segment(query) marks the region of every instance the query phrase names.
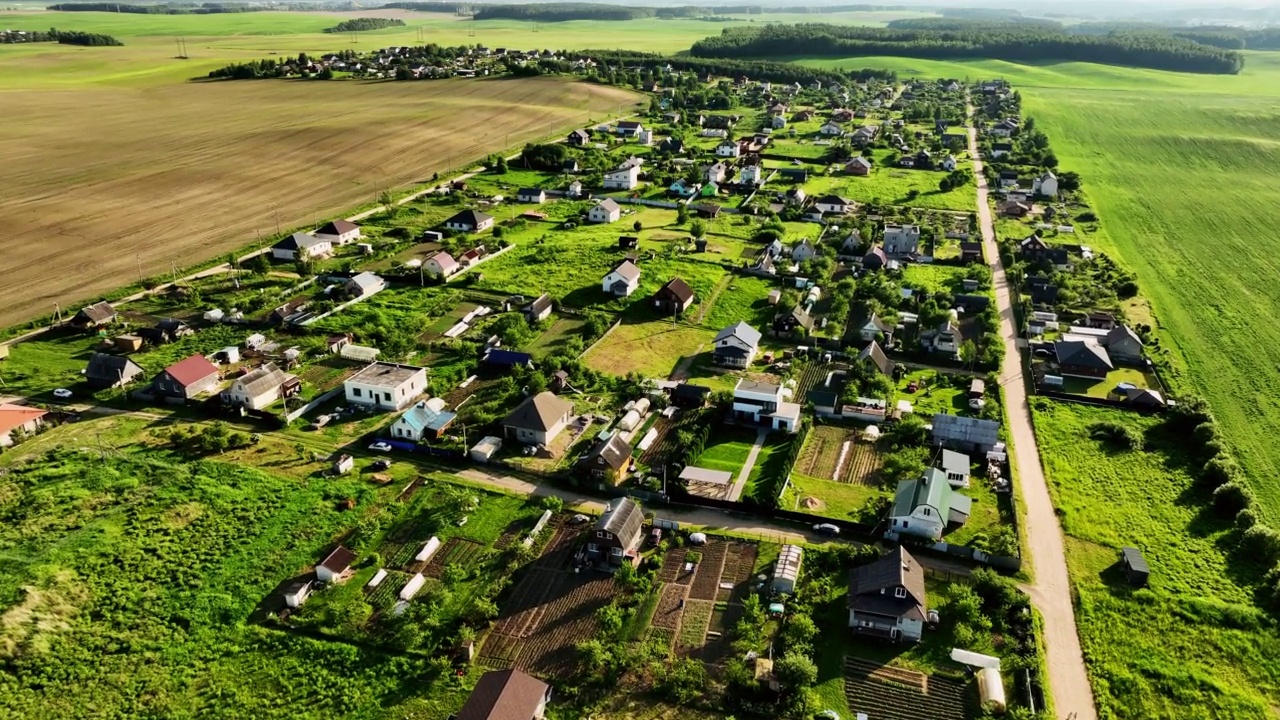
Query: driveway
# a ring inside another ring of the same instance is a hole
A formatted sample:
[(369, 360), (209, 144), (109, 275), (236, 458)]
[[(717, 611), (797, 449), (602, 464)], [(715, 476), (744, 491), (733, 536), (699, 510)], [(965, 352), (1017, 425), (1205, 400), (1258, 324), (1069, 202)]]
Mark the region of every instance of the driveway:
[(1035, 570), (1035, 582), (1024, 588), (1043, 618), (1050, 690), (1058, 716), (1075, 720), (1096, 720), (1097, 716), (1076, 627), (1062, 532), (1056, 516), (1042, 468), (1027, 398), (1012, 302), (1011, 288), (999, 255), (988, 198), (988, 190), (977, 148), (976, 129), (969, 128), (969, 145), (977, 186), (978, 213), (985, 253), (992, 271), (1001, 330), (1006, 352), (999, 379), (1006, 406), (1006, 413), (1021, 490), (1026, 509), (1022, 522), (1026, 530), (1026, 548)]

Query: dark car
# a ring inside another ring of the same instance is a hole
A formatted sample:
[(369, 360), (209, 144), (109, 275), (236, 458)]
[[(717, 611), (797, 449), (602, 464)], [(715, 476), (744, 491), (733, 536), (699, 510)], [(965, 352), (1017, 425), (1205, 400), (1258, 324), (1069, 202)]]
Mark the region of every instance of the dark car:
[(840, 533), (840, 528), (834, 524), (828, 523), (822, 523), (813, 525), (813, 531), (818, 534), (830, 536), (838, 536)]

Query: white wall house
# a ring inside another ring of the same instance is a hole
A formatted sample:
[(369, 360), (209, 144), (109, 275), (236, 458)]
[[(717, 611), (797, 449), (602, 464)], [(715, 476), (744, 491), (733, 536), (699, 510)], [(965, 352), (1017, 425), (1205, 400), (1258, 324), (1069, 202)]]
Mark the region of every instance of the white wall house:
[(641, 274), (640, 268), (628, 260), (622, 262), (602, 278), (602, 290), (609, 294), (620, 297), (626, 297), (630, 295), (638, 288)]
[(603, 179), (603, 187), (607, 190), (630, 190), (638, 187), (640, 170), (639, 166), (630, 166), (632, 167), (621, 168), (606, 174)]
[(282, 371), (274, 363), (267, 363), (234, 380), (223, 396), (227, 402), (250, 410), (259, 410), (268, 406), (285, 394), (298, 382), (296, 377)]
[(1033, 194), (1049, 197), (1057, 197), (1059, 190), (1059, 183), (1057, 177), (1051, 170), (1036, 178), (1033, 184)]
[(734, 325), (722, 329), (713, 340), (713, 360), (716, 364), (729, 367), (746, 368), (751, 364), (757, 351), (761, 336), (760, 332), (744, 322), (740, 322)]
[(271, 251), (273, 259), (291, 261), (310, 259), (327, 255), (332, 252), (332, 242), (307, 233), (294, 233), (273, 245)]
[(746, 184), (757, 185), (761, 183), (763, 179), (763, 168), (759, 165), (749, 165), (742, 168), (740, 172), (739, 183)]
[(856, 568), (850, 573), (847, 601), (849, 629), (854, 633), (897, 641), (917, 642), (921, 639), (927, 612), (926, 588), (923, 568), (901, 545), (874, 563)]
[(824, 136), (833, 137), (838, 137), (844, 133), (843, 127), (835, 123), (829, 122), (822, 125), (819, 129), (819, 133)]
[(427, 389), (427, 374), (425, 368), (413, 366), (381, 362), (375, 362), (365, 367), (343, 383), (346, 402), (372, 407), (377, 410), (400, 410), (408, 406)]
[(921, 228), (917, 225), (893, 224), (886, 224), (884, 231), (884, 240), (883, 247), (886, 254), (891, 255), (905, 255), (917, 252), (921, 236)]
[(621, 215), (621, 210), (619, 205), (612, 199), (607, 198), (598, 203), (589, 210), (588, 215), (588, 220), (593, 223), (610, 223), (618, 221)]
[(853, 202), (834, 195), (819, 196), (815, 201), (815, 206), (818, 211), (825, 214), (831, 213), (838, 214), (845, 214), (853, 209)]
[(433, 277), (448, 277), (459, 271), (460, 267), (456, 260), (449, 254), (445, 252), (439, 252), (430, 257), (424, 262), (422, 267), (424, 272)]
[(340, 246), (348, 244), (361, 238), (361, 231), (359, 226), (349, 221), (339, 219), (326, 224), (314, 233), (316, 237), (327, 240), (334, 246)]
[(718, 144), (715, 150), (717, 156), (724, 158), (735, 158), (740, 156), (740, 149), (738, 143), (726, 138), (725, 140)]
[(472, 209), (468, 209), (457, 213), (446, 221), (445, 227), (450, 230), (461, 232), (481, 232), (492, 227), (494, 223), (494, 218), (488, 214)]
[(735, 419), (766, 425), (772, 429), (790, 433), (797, 432), (800, 416), (800, 405), (796, 403), (786, 402), (784, 390), (781, 386), (749, 380), (744, 378), (739, 380), (734, 390), (732, 409)]

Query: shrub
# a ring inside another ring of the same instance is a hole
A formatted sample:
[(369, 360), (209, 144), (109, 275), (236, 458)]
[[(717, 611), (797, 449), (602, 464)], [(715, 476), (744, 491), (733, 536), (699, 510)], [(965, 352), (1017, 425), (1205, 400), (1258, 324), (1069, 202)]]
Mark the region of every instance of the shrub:
[(1235, 519), (1235, 524), (1242, 529), (1249, 529), (1256, 525), (1258, 521), (1257, 513), (1252, 507), (1246, 507), (1238, 512)]
[(1232, 481), (1239, 475), (1240, 469), (1235, 460), (1228, 455), (1220, 454), (1210, 459), (1203, 467), (1200, 474), (1200, 483), (1209, 490), (1216, 490), (1219, 486)]
[(1139, 432), (1123, 424), (1112, 422), (1100, 422), (1092, 424), (1089, 428), (1090, 437), (1120, 447), (1131, 450), (1141, 450), (1144, 445), (1143, 437)]
[(1214, 421), (1210, 420), (1196, 426), (1192, 434), (1198, 442), (1202, 444), (1206, 444), (1219, 438), (1218, 429)]
[(1280, 557), (1280, 532), (1264, 524), (1256, 524), (1242, 533), (1241, 548), (1246, 552), (1268, 565), (1273, 565)]
[(1222, 518), (1233, 517), (1252, 504), (1252, 498), (1248, 490), (1243, 486), (1233, 480), (1217, 486), (1213, 493), (1213, 508)]

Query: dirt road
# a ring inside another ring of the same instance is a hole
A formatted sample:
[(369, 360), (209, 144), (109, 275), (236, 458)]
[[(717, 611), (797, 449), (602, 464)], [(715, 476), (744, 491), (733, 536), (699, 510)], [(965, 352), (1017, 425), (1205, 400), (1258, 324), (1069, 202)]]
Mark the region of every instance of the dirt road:
[(1041, 464), (1025, 388), (1010, 286), (998, 252), (982, 161), (978, 158), (976, 130), (969, 128), (969, 145), (977, 186), (978, 212), (985, 254), (991, 267), (1006, 354), (999, 378), (1005, 400), (1006, 413), (1026, 511), (1023, 523), (1027, 531), (1027, 546), (1023, 551), (1029, 554), (1035, 569), (1035, 582), (1025, 588), (1043, 618), (1050, 689), (1058, 716), (1075, 720), (1096, 720), (1097, 716), (1076, 627), (1062, 533), (1054, 510)]

